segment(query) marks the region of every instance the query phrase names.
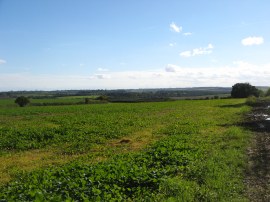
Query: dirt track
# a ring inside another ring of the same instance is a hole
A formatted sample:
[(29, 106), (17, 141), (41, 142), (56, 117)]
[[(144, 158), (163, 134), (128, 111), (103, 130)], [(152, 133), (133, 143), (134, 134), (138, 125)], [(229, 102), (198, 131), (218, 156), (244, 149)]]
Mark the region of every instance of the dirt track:
[(252, 130), (254, 135), (252, 140), (252, 144), (248, 150), (248, 166), (246, 176), (247, 195), (250, 201), (270, 201), (270, 119), (270, 103), (261, 103), (260, 106), (254, 107), (252, 113), (248, 115), (248, 120), (246, 126)]

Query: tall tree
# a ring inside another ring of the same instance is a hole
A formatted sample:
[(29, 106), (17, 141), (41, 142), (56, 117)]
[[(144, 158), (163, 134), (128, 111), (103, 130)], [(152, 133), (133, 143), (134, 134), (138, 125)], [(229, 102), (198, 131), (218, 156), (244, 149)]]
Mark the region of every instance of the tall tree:
[(259, 97), (260, 92), (259, 91), (256, 87), (251, 85), (248, 83), (236, 83), (236, 84), (232, 86), (231, 96), (234, 98), (246, 98), (253, 95), (253, 96), (258, 97)]

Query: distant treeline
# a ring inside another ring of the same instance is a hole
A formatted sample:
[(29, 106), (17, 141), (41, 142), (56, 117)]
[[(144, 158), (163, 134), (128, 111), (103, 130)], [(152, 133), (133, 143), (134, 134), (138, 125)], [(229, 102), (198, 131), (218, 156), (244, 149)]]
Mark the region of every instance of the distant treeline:
[(41, 99), (54, 98), (72, 96), (82, 96), (97, 95), (101, 95), (105, 93), (107, 91), (105, 90), (60, 90), (58, 91), (16, 91), (0, 92), (0, 98), (15, 98), (19, 96), (24, 96), (35, 99)]
[(179, 98), (188, 98), (202, 96), (206, 96), (205, 97), (209, 96), (209, 95), (213, 97), (219, 95), (227, 95), (231, 92), (229, 91), (200, 91), (172, 91), (159, 90), (161, 91), (151, 92), (136, 92), (118, 91), (110, 92), (106, 94), (109, 98), (109, 101), (114, 102), (123, 102), (138, 101), (136, 102), (145, 101), (162, 101), (173, 100)]
[(104, 95), (108, 97), (111, 101), (125, 99), (129, 98), (133, 100), (150, 99), (161, 99), (159, 100), (175, 97), (183, 97), (204, 96), (226, 94), (230, 94), (232, 88), (224, 88), (216, 87), (218, 88), (208, 87), (203, 87), (201, 88), (177, 88), (155, 89), (139, 89), (117, 90), (71, 90), (49, 91), (18, 91), (0, 92), (0, 98), (15, 98), (19, 96), (26, 96), (30, 98), (37, 99), (53, 98), (71, 96), (97, 96)]

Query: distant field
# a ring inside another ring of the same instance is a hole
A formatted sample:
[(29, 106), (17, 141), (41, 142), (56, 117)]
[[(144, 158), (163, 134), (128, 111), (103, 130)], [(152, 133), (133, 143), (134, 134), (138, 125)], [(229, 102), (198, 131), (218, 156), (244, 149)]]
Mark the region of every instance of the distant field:
[[(90, 100), (90, 102), (99, 102), (94, 99), (98, 96), (64, 96), (62, 97), (43, 98), (30, 98), (30, 105), (57, 105), (57, 104), (61, 105), (70, 104), (70, 105), (75, 104), (82, 104), (85, 102), (85, 98), (89, 98)], [(2, 98), (4, 99), (0, 99), (0, 108), (3, 107), (19, 107), (14, 103), (15, 99), (16, 98)]]
[(13, 105), (14, 100), (0, 100), (0, 181), (2, 185), (0, 199), (18, 201), (37, 200), (46, 201), (83, 200), (87, 199), (91, 201), (110, 200), (131, 200), (136, 201), (161, 199), (175, 201), (221, 201), (244, 200), (243, 170), (245, 165), (245, 152), (249, 139), (249, 132), (239, 126), (243, 115), (251, 109), (244, 104), (244, 99), (227, 99), (225, 100), (201, 100), (148, 103), (120, 103), (97, 105), (39, 106), (32, 106), (21, 108)]

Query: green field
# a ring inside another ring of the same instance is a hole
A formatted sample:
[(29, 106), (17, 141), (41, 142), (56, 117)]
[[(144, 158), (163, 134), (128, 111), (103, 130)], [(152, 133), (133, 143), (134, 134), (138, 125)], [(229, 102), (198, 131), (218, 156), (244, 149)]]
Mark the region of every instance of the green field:
[(239, 126), (243, 119), (244, 114), (250, 110), (243, 99), (228, 99), (224, 100), (201, 100), (148, 103), (116, 103), (84, 105), (15, 107), (12, 100), (0, 100), (0, 191), (0, 200), (7, 201), (104, 201), (153, 201), (157, 200), (178, 201), (246, 201), (243, 182), (246, 156), (245, 151), (250, 141), (250, 132)]

